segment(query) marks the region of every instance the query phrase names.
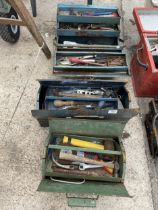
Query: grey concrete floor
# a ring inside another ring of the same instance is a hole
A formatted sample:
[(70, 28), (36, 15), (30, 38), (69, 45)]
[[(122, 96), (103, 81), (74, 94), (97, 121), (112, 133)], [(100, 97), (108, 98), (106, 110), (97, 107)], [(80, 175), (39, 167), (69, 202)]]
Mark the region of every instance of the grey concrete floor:
[[(41, 158), (45, 140), (48, 134), (48, 129), (41, 128), (35, 119), (31, 115), (31, 111), (35, 106), (37, 90), (39, 86), (36, 80), (41, 79), (54, 78), (51, 71), (52, 65), (52, 60), (47, 60), (43, 54), (40, 54), (35, 66), (34, 62), (39, 49), (36, 43), (29, 33), (26, 28), (22, 28), (22, 32), (19, 42), (13, 46), (0, 40), (0, 55), (1, 59), (0, 66), (0, 158), (0, 210), (45, 210), (70, 209), (67, 205), (66, 197), (64, 194), (40, 193), (36, 191), (41, 179)], [(127, 166), (125, 180), (125, 185), (129, 193), (133, 197), (129, 198), (108, 197), (100, 196), (97, 204), (97, 209), (116, 210), (147, 210), (158, 209), (158, 207), (153, 199), (153, 188), (152, 177), (149, 165), (149, 159), (145, 133), (139, 116), (136, 116), (128, 122), (125, 128), (125, 132), (129, 133), (129, 137), (123, 140), (127, 157)], [(102, 5), (118, 5), (123, 16), (123, 33), (129, 62), (130, 60), (132, 47), (137, 44), (139, 37), (135, 27), (129, 19), (133, 19), (132, 12), (134, 6), (145, 6), (150, 2), (135, 0), (116, 0), (110, 1), (96, 0), (93, 4)], [(56, 7), (57, 3), (86, 3), (86, 1), (76, 0), (78, 1), (66, 0), (61, 1), (53, 0), (40, 0), (38, 3), (38, 16), (35, 20), (38, 26), (53, 53), (53, 39), (55, 35)], [(128, 89), (131, 96), (131, 102), (130, 107), (134, 108), (138, 107), (137, 99), (134, 96), (131, 82), (129, 79)], [(30, 7), (27, 1), (25, 1), (29, 9)]]

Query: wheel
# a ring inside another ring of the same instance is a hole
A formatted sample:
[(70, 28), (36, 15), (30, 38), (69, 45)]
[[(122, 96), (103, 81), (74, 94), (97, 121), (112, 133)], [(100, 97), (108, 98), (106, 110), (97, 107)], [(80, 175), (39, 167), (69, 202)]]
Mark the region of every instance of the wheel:
[[(18, 41), (20, 36), (20, 26), (14, 25), (0, 25), (0, 35), (4, 41), (11, 42), (9, 43), (14, 43)], [(16, 12), (13, 8), (11, 8), (9, 13), (5, 14), (2, 14), (1, 12), (0, 16), (3, 17), (7, 18), (18, 19), (18, 16)]]

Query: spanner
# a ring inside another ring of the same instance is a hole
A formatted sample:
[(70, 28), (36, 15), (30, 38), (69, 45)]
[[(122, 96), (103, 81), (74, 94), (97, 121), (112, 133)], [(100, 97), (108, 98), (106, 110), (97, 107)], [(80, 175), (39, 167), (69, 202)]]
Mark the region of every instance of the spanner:
[(79, 170), (84, 171), (82, 170), (90, 169), (101, 168), (104, 166), (97, 165), (93, 165), (82, 163), (80, 163), (79, 166)]

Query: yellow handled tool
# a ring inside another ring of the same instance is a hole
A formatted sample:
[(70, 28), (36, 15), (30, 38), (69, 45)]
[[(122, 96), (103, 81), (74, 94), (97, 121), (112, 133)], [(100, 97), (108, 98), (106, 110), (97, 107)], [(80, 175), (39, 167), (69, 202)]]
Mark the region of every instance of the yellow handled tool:
[(85, 140), (81, 140), (73, 138), (70, 139), (70, 142), (67, 136), (64, 136), (63, 141), (64, 144), (69, 143), (74, 146), (80, 147), (87, 148), (95, 149), (104, 150), (104, 145), (102, 145), (94, 143), (89, 142)]

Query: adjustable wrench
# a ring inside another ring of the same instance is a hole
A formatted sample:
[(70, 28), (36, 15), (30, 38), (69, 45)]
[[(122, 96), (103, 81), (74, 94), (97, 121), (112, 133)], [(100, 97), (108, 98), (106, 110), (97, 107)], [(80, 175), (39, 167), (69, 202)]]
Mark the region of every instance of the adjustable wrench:
[(80, 163), (79, 166), (79, 170), (84, 171), (82, 170), (90, 169), (101, 168), (104, 166), (97, 165), (93, 165), (82, 163)]

